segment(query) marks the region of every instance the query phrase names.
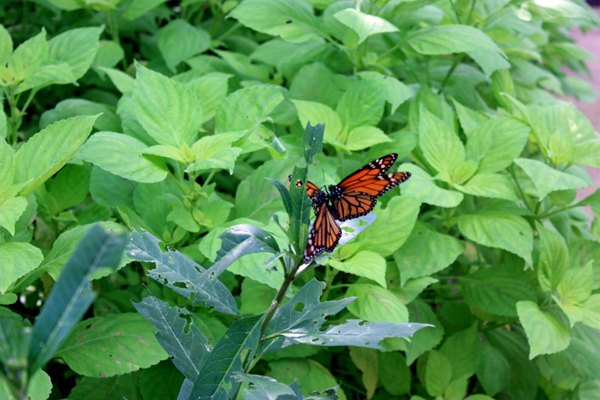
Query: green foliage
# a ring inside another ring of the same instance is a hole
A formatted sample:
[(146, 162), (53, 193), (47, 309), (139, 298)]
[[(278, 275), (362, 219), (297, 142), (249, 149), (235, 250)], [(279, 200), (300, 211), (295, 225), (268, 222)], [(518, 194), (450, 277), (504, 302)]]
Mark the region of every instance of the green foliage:
[[(600, 191), (578, 202), (575, 191), (593, 185), (585, 167), (600, 167), (600, 137), (588, 119), (564, 98), (595, 99), (586, 81), (564, 74), (565, 69), (589, 75), (584, 61), (594, 57), (573, 43), (568, 29), (596, 29), (600, 21), (588, 6), (575, 0), (508, 2), (485, 0), (438, 2), (279, 0), (202, 1), (126, 0), (84, 1), (52, 0), (1, 5), (0, 39), (0, 339), (0, 398), (15, 399), (288, 399), (509, 399), (595, 399), (599, 397), (600, 345)], [(308, 180), (321, 187), (337, 182), (365, 164), (393, 151), (399, 159), (390, 172), (409, 171), (411, 179), (384, 195), (369, 215), (343, 223), (339, 248), (306, 265), (301, 262), (314, 212), (305, 187)], [(113, 233), (129, 230), (126, 239)], [(580, 209), (589, 205), (594, 217)]]

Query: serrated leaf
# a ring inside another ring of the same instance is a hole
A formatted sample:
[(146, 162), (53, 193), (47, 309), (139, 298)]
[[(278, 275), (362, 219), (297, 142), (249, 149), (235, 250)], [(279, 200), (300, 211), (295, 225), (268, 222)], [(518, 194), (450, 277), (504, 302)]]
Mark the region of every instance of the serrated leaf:
[(526, 280), (524, 274), (515, 267), (506, 266), (500, 266), (482, 269), (474, 273), (467, 275), (461, 277), (460, 282), (466, 303), (473, 307), (475, 307), (492, 314), (513, 317), (517, 316), (516, 304), (520, 301), (531, 300), (535, 300), (536, 296), (534, 291)]
[(418, 299), (409, 304), (409, 319), (412, 321), (432, 325), (432, 328), (424, 329), (420, 330), (412, 337), (410, 342), (406, 344), (406, 351), (407, 365), (411, 365), (419, 356), (437, 346), (441, 341), (444, 335), (444, 329), (429, 305)]
[(89, 68), (95, 57), (98, 49), (99, 37), (104, 27), (88, 27), (84, 28), (70, 29), (48, 41), (49, 58), (57, 62), (65, 62), (71, 67), (72, 74), (75, 79), (81, 78)]
[(498, 198), (518, 202), (518, 198), (515, 192), (514, 185), (508, 177), (504, 175), (489, 173), (481, 173), (474, 176), (466, 183), (462, 185), (455, 184), (455, 187), (462, 192), (468, 194), (476, 196), (494, 198)]
[(366, 14), (353, 8), (348, 8), (334, 13), (333, 17), (356, 32), (359, 37), (359, 44), (366, 40), (369, 36), (380, 33), (389, 32), (396, 32), (400, 30), (391, 23), (382, 18), (372, 15)]
[(203, 116), (201, 121), (205, 122), (213, 118), (215, 115), (216, 110), (221, 101), (226, 97), (228, 90), (228, 79), (234, 75), (218, 72), (214, 72), (202, 76), (185, 83), (197, 97), (201, 107)]
[(385, 133), (378, 128), (371, 126), (364, 125), (357, 127), (348, 133), (347, 144), (347, 148), (352, 151), (361, 150), (382, 143), (388, 143), (392, 141)]
[(114, 132), (97, 132), (85, 143), (77, 153), (77, 157), (92, 163), (105, 170), (111, 173), (133, 181), (148, 183), (159, 182), (165, 179), (167, 175), (167, 170), (141, 155), (149, 148), (146, 145), (134, 138), (127, 135)]
[(240, 384), (234, 380), (234, 375), (243, 372), (245, 367), (244, 359), (248, 361), (252, 359), (258, 347), (261, 334), (260, 328), (263, 316), (259, 315), (238, 320), (228, 329), (226, 333), (208, 355), (190, 394), (190, 398), (206, 400), (210, 399), (221, 400), (228, 399), (236, 391)]
[(362, 250), (372, 251), (384, 257), (391, 255), (403, 244), (410, 234), (415, 223), (420, 207), (420, 202), (408, 196), (399, 196), (390, 200), (385, 210), (377, 212), (379, 218), (372, 224), (359, 236), (352, 242), (340, 248), (340, 254), (345, 258), (357, 253)]
[(50, 125), (33, 136), (20, 148), (15, 157), (15, 178), (14, 183), (24, 183), (30, 181), (21, 191), (21, 195), (25, 196), (30, 193), (43, 183), (65, 165), (68, 161), (77, 151), (87, 138), (98, 115), (94, 116), (79, 116), (59, 121)]
[(246, 0), (236, 7), (229, 15), (239, 21), (244, 25), (257, 31), (271, 35), (278, 36), (287, 41), (293, 43), (301, 43), (320, 36), (321, 24), (314, 14), (311, 4), (304, 0)]
[(510, 365), (502, 353), (492, 346), (486, 341), (484, 341), (481, 346), (481, 355), (478, 367), (476, 373), (479, 381), (488, 395), (493, 396), (509, 385), (511, 374), (511, 369)]
[(531, 159), (518, 158), (513, 161), (522, 168), (531, 179), (538, 191), (538, 196), (540, 201), (544, 199), (548, 193), (558, 190), (579, 189), (587, 187), (588, 183), (573, 175), (559, 171), (539, 161)]
[(528, 265), (532, 265), (532, 260), (531, 255), (533, 244), (533, 234), (530, 226), (522, 217), (502, 211), (490, 210), (485, 210), (475, 214), (463, 214), (458, 217), (458, 226), (461, 232), (469, 239), (475, 242), (486, 246), (503, 249), (515, 254), (524, 259)]
[(93, 301), (96, 295), (91, 287), (90, 278), (99, 268), (115, 269), (122, 257), (125, 244), (125, 238), (106, 233), (100, 226), (95, 225), (86, 235), (68, 261), (59, 279), (54, 285), (50, 294), (33, 326), (33, 337), (28, 358), (30, 371), (34, 371), (46, 364), (55, 354), (54, 354), (77, 323), (83, 316)]
[(198, 264), (177, 251), (171, 250), (163, 253), (159, 246), (159, 240), (147, 232), (142, 233), (132, 232), (130, 236), (130, 240), (125, 253), (131, 258), (137, 261), (155, 262), (156, 268), (149, 271), (149, 276), (154, 279), (165, 284), (178, 293), (204, 307), (214, 306), (217, 311), (228, 314), (240, 315), (238, 308), (230, 292), (224, 284), (217, 280), (202, 284), (200, 277), (207, 271)]
[(466, 157), (469, 159), (480, 159), (478, 173), (493, 173), (501, 171), (511, 164), (514, 159), (518, 157), (526, 143), (531, 128), (520, 120), (513, 118), (500, 117), (487, 120), (481, 123), (468, 134), (468, 140), (466, 146)]
[[(560, 295), (560, 304), (565, 308), (577, 307), (581, 305), (591, 296), (592, 292), (593, 278), (592, 261), (585, 266), (576, 268), (572, 268), (566, 271), (557, 287), (558, 294)], [(567, 313), (572, 327), (578, 318), (575, 320)]]
[(404, 196), (411, 196), (421, 202), (432, 205), (449, 208), (458, 206), (462, 202), (464, 195), (458, 191), (454, 191), (441, 188), (434, 183), (434, 179), (425, 171), (420, 167), (414, 164), (402, 164), (398, 169), (402, 171), (407, 171), (411, 173), (411, 178), (400, 186), (401, 191)]
[(15, 236), (15, 224), (19, 218), (27, 208), (28, 203), (25, 197), (13, 197), (15, 198), (10, 198), (0, 204), (0, 226), (6, 229), (11, 235)]
[(429, 353), (427, 361), (427, 367), (425, 375), (425, 383), (428, 394), (434, 397), (441, 396), (444, 392), (446, 388), (450, 383), (452, 375), (452, 368), (450, 362), (444, 354), (434, 350)]
[(377, 322), (383, 321), (393, 323), (401, 323), (409, 321), (407, 308), (398, 298), (395, 294), (388, 290), (372, 284), (358, 283), (352, 285), (348, 290), (347, 295), (357, 297), (356, 301), (348, 305), (348, 310), (353, 314), (368, 321)]
[(0, 24), (0, 65), (4, 66), (8, 61), (13, 50), (13, 44), (12, 39), (5, 27)]
[(76, 82), (70, 67), (67, 63), (55, 64), (43, 65), (19, 84), (15, 92), (16, 93), (21, 93), (33, 88), (39, 90), (47, 86), (54, 84), (75, 84)]
[[(108, 67), (110, 69), (116, 65), (120, 61), (125, 57), (124, 49), (122, 48), (120, 44), (115, 41), (109, 40), (100, 40), (98, 44), (98, 49), (94, 58), (92, 65), (97, 73), (100, 67)], [(101, 73), (99, 73), (100, 76), (105, 76)]]
[(383, 80), (386, 90), (386, 100), (391, 106), (391, 114), (394, 114), (398, 107), (407, 100), (414, 96), (416, 94), (407, 86), (394, 77), (386, 75), (373, 71), (365, 71), (357, 73), (362, 79), (371, 80)]
[(141, 368), (146, 368), (168, 358), (168, 354), (161, 348), (154, 335), (155, 328), (140, 315), (136, 313), (126, 313), (122, 314), (110, 314), (103, 318), (93, 318), (83, 321), (73, 328), (70, 336), (66, 339), (56, 355), (64, 359), (71, 369), (82, 375), (92, 377), (108, 377), (131, 372)]
[(546, 228), (538, 222), (536, 225), (539, 235), (540, 253), (537, 269), (538, 273), (538, 280), (542, 290), (548, 293), (553, 293), (556, 289), (563, 276), (569, 267), (569, 252), (564, 238), (559, 234)]
[(334, 259), (329, 260), (328, 265), (338, 270), (371, 279), (375, 281), (385, 288), (386, 284), (385, 276), (386, 266), (385, 259), (378, 254), (370, 251), (361, 251), (354, 255), (349, 259), (343, 261), (339, 261)]
[[(336, 111), (340, 118), (344, 126), (345, 130), (349, 132), (358, 127), (365, 125), (375, 126), (379, 123), (383, 115), (386, 98), (386, 91), (383, 81), (377, 80), (361, 80), (351, 85), (341, 98), (337, 106)], [(342, 142), (350, 144), (347, 140)]]
[(436, 232), (418, 221), (409, 237), (400, 249), (394, 253), (394, 258), (400, 272), (401, 281), (401, 285), (405, 285), (410, 278), (421, 277), (425, 277), (445, 268), (456, 260), (456, 259), (465, 249), (465, 245), (453, 237)]
[(156, 39), (158, 47), (169, 69), (174, 72), (179, 63), (195, 55), (206, 51), (210, 46), (210, 35), (202, 29), (193, 26), (183, 19), (174, 19), (156, 33)]
[(323, 124), (325, 127), (325, 133), (324, 140), (326, 143), (331, 141), (336, 142), (342, 130), (342, 122), (338, 114), (327, 105), (315, 102), (296, 100), (291, 100), (298, 112), (299, 119), (302, 126), (307, 126), (309, 123), (314, 124)]
[(8, 61), (8, 70), (13, 75), (15, 80), (19, 81), (24, 79), (36, 71), (48, 57), (48, 46), (46, 40), (46, 33), (43, 28), (40, 33), (20, 44), (12, 53)]
[(245, 391), (246, 399), (251, 400), (260, 400), (258, 399), (270, 400), (287, 399), (290, 395), (294, 399), (296, 398), (294, 390), (287, 385), (278, 382), (274, 379), (266, 376), (256, 375), (250, 375), (242, 373), (234, 374), (235, 379), (240, 382), (245, 382), (249, 384)]
[(530, 347), (529, 359), (532, 359), (541, 354), (549, 354), (559, 352), (567, 348), (570, 342), (571, 337), (568, 328), (561, 323), (558, 319), (551, 315), (540, 310), (536, 303), (529, 301), (521, 301), (517, 303), (517, 307), (519, 318), (527, 335)]
[(419, 115), (419, 144), (427, 161), (440, 173), (442, 179), (451, 183), (451, 177), (456, 168), (465, 161), (465, 150), (463, 145), (456, 133), (445, 123), (421, 105)]
[(181, 148), (185, 144), (190, 145), (196, 137), (201, 127), (202, 121), (202, 112), (198, 100), (191, 90), (183, 85), (156, 72), (150, 70), (136, 63), (137, 71), (136, 80), (134, 85), (133, 96), (137, 119), (148, 134), (160, 144), (169, 145)]
[(98, 67), (98, 69), (106, 73), (112, 82), (116, 87), (122, 94), (128, 94), (133, 92), (135, 80), (132, 76), (122, 71), (116, 69), (104, 67)]
[(148, 296), (139, 303), (133, 303), (139, 313), (151, 323), (157, 331), (154, 335), (162, 347), (169, 355), (173, 363), (186, 378), (193, 381), (197, 378), (199, 371), (211, 349), (207, 339), (193, 323), (188, 323), (186, 317), (190, 318), (190, 313), (186, 308), (172, 307), (167, 303), (153, 296)]
[(4, 295), (9, 287), (19, 278), (39, 266), (43, 259), (41, 250), (28, 243), (16, 242), (8, 242), (0, 244), (0, 271), (2, 271), (0, 278), (0, 294)]

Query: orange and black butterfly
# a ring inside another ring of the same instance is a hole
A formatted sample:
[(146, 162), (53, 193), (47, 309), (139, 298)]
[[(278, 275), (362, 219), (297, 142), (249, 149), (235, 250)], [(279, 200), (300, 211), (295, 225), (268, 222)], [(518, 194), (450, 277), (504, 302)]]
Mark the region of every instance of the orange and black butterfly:
[[(311, 198), (313, 208), (317, 217), (309, 234), (308, 244), (305, 250), (304, 261), (308, 262), (324, 251), (332, 252), (338, 244), (341, 237), (341, 229), (335, 220), (344, 221), (366, 215), (373, 210), (377, 202), (376, 198), (382, 195), (392, 188), (407, 180), (412, 175), (408, 172), (387, 173), (397, 159), (397, 154), (392, 153), (376, 160), (351, 174), (336, 185), (329, 185), (327, 192), (323, 191), (311, 182), (307, 181), (306, 188), (307, 194)], [(295, 186), (302, 187), (302, 181), (297, 181)]]

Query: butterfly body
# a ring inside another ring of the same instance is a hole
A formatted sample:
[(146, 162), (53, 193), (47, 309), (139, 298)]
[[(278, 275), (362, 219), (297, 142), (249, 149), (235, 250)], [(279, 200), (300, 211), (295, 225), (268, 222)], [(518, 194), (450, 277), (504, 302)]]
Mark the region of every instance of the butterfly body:
[[(411, 174), (407, 172), (387, 173), (397, 159), (397, 154), (390, 154), (371, 162), (342, 180), (338, 185), (329, 185), (326, 193), (310, 181), (306, 181), (306, 191), (312, 202), (312, 206), (315, 212), (316, 219), (310, 232), (304, 256), (304, 262), (307, 263), (325, 251), (332, 252), (341, 238), (341, 229), (335, 220), (344, 221), (366, 215), (372, 211), (377, 203), (376, 199), (394, 187), (410, 178)], [(295, 186), (302, 187), (302, 181), (297, 181)]]

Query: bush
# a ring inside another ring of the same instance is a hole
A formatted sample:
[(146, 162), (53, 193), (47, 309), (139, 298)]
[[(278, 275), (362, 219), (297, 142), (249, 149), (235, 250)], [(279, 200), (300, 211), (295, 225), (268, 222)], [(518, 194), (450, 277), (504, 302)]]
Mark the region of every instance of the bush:
[[(54, 0), (39, 2), (10, 2), (0, 7), (0, 81), (5, 106), (0, 113), (0, 209), (0, 397), (10, 399), (167, 399), (226, 398), (511, 399), (600, 399), (600, 224), (580, 207), (600, 213), (600, 191), (579, 202), (575, 190), (594, 185), (584, 166), (600, 167), (600, 138), (588, 120), (558, 95), (591, 101), (595, 96), (585, 81), (565, 74), (563, 68), (588, 74), (584, 61), (594, 58), (570, 40), (569, 28), (593, 29), (600, 21), (585, 3), (573, 0), (505, 2), (483, 1), (333, 1), (325, 0), (163, 1), (123, 0), (97, 1)], [(287, 182), (310, 179), (319, 186), (333, 184), (370, 161), (389, 153), (399, 154), (394, 170), (411, 172), (411, 179), (378, 199), (379, 205), (368, 216), (344, 222), (342, 245), (308, 265), (301, 263), (313, 213), (305, 190)]]

